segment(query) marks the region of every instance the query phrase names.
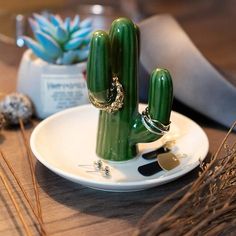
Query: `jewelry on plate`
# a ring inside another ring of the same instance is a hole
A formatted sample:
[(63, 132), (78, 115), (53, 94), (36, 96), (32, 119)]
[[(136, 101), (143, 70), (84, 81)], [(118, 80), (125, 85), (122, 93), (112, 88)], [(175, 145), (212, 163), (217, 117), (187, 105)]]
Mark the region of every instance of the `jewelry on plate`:
[(151, 118), (151, 117), (149, 113), (148, 107), (146, 107), (146, 108), (142, 113), (142, 122), (145, 127), (152, 133), (163, 136), (164, 134), (168, 132), (170, 127), (170, 123), (167, 125), (162, 124), (160, 121)]
[(117, 111), (121, 108), (122, 108), (124, 101), (124, 92), (122, 84), (119, 82), (118, 77), (113, 77), (112, 90), (116, 90), (116, 96), (114, 101), (110, 103), (107, 104), (103, 104), (98, 101), (97, 100), (92, 94), (92, 93), (89, 92), (89, 98), (91, 102), (93, 105), (101, 110), (105, 111), (109, 113), (113, 113)]

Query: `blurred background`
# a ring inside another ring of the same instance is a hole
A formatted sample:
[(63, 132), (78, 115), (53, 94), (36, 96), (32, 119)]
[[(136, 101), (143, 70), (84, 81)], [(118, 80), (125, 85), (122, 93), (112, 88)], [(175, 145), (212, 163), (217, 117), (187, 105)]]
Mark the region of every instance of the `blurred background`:
[(8, 44), (15, 43), (18, 35), (25, 34), (30, 34), (27, 18), (32, 15), (32, 12), (49, 13), (49, 12), (58, 13), (64, 16), (72, 16), (77, 12), (82, 18), (89, 16), (95, 19), (95, 28), (107, 29), (113, 19), (119, 16), (127, 16), (138, 22), (154, 14), (167, 13), (174, 15), (184, 29), (200, 50), (208, 59), (221, 68), (232, 73), (236, 73), (236, 33), (235, 29), (236, 15), (236, 0), (230, 0), (225, 1), (219, 0), (194, 0), (190, 1), (186, 0), (105, 0), (98, 1), (94, 0), (43, 0), (39, 1), (27, 0), (0, 0), (0, 41)]
[[(107, 30), (114, 19), (121, 16), (129, 17), (137, 23), (155, 14), (170, 14), (174, 16), (189, 36), (194, 43), (207, 59), (220, 70), (227, 75), (227, 79), (236, 86), (236, 32), (235, 28), (236, 16), (236, 0), (230, 0), (225, 1), (219, 0), (144, 0), (55, 0), (0, 0), (0, 53), (1, 61), (7, 68), (7, 77), (3, 82), (11, 79), (15, 80), (15, 69), (19, 64), (23, 51), (27, 48), (23, 47), (17, 47), (16, 43), (21, 46), (21, 42), (16, 41), (22, 35), (30, 35), (31, 33), (27, 18), (31, 16), (33, 12), (48, 14), (49, 13), (58, 13), (64, 17), (69, 16), (73, 17), (75, 14), (79, 14), (82, 19), (89, 16), (94, 19), (94, 28)], [(174, 109), (191, 117), (194, 115), (192, 110), (188, 110), (176, 101), (174, 103)], [(14, 68), (12, 75), (9, 72), (9, 68)], [(13, 89), (9, 86), (6, 91)]]

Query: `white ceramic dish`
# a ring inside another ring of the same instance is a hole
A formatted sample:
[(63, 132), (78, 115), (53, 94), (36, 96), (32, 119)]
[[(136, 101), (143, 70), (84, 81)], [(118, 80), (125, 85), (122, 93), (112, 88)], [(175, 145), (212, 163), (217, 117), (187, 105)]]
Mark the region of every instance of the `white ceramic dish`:
[[(52, 171), (65, 178), (72, 181), (86, 186), (92, 188), (109, 191), (117, 191), (121, 192), (136, 191), (145, 189), (160, 185), (174, 180), (187, 173), (199, 165), (199, 159), (203, 160), (207, 155), (209, 146), (208, 139), (203, 130), (194, 122), (190, 119), (176, 112), (172, 112), (171, 117), (171, 128), (169, 133), (163, 138), (152, 143), (139, 145), (140, 153), (135, 159), (121, 163), (107, 162), (106, 164), (111, 168), (111, 178), (104, 177), (98, 172), (88, 172), (94, 170), (93, 161), (98, 159), (95, 152), (97, 124), (98, 118), (98, 110), (89, 105), (85, 105), (60, 112), (42, 121), (34, 130), (31, 136), (30, 143), (33, 153), (40, 162)], [(150, 177), (144, 177), (136, 170), (140, 166), (148, 163), (151, 161), (144, 160), (141, 156), (142, 153), (155, 149), (163, 145), (166, 140), (173, 140), (174, 138), (176, 141), (172, 149), (174, 153), (184, 157), (180, 159), (180, 165), (171, 171), (162, 171)], [(141, 105), (139, 109), (144, 110), (144, 105)]]

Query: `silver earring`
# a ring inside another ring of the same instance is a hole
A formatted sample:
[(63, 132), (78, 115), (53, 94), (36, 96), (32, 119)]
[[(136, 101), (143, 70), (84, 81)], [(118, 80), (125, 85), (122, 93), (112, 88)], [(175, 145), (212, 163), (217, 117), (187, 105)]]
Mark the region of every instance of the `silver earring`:
[(101, 160), (97, 160), (99, 161), (95, 161), (94, 160), (93, 165), (96, 171), (97, 170), (101, 170), (103, 168), (103, 164)]
[(104, 167), (106, 168), (102, 168), (101, 171), (103, 177), (110, 177), (111, 173), (110, 175), (110, 168), (107, 166)]
[[(94, 161), (93, 164), (94, 170), (86, 170), (86, 172), (99, 172), (101, 173), (103, 177), (110, 177), (111, 175), (109, 166), (107, 166), (103, 167), (103, 162), (100, 160), (96, 160), (98, 161)], [(81, 167), (91, 166), (93, 165), (77, 165)]]
[(101, 160), (97, 160), (99, 161), (94, 161), (93, 164), (80, 164), (77, 166), (82, 167), (89, 167), (93, 166), (95, 170), (100, 170), (102, 168), (103, 164)]

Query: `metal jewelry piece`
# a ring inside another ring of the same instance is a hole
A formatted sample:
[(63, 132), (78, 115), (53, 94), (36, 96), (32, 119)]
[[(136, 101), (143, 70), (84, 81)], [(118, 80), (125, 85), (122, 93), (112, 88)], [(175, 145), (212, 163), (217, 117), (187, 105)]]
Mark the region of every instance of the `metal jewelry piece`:
[(106, 165), (103, 169), (103, 167), (99, 165), (95, 167), (95, 170), (88, 170), (85, 172), (100, 172), (103, 177), (110, 177), (111, 176), (110, 172), (110, 168), (107, 166)]
[(142, 113), (142, 122), (145, 127), (152, 133), (163, 136), (164, 134), (168, 132), (170, 127), (170, 123), (167, 125), (162, 124), (160, 121), (152, 119), (150, 116), (148, 109), (148, 106)]
[[(98, 161), (94, 161), (93, 164), (94, 170), (86, 170), (86, 172), (99, 172), (101, 173), (103, 177), (110, 177), (110, 170), (109, 166), (107, 166), (103, 167), (103, 163), (102, 160), (96, 160)], [(81, 166), (92, 166), (90, 165), (78, 165)]]
[(99, 161), (94, 161), (93, 164), (80, 164), (77, 166), (82, 167), (89, 167), (93, 166), (95, 170), (88, 170), (88, 172), (95, 172), (101, 170), (103, 166), (103, 164), (101, 160), (97, 160)]
[(93, 165), (94, 165), (95, 170), (101, 170), (103, 166), (103, 164), (101, 160), (97, 160), (99, 161), (94, 161)]
[(101, 169), (101, 174), (102, 172), (103, 177), (110, 177), (110, 168), (108, 166), (104, 166), (106, 167)]
[(118, 77), (113, 77), (112, 90), (116, 90), (116, 96), (114, 101), (108, 104), (103, 104), (97, 101), (97, 100), (89, 91), (89, 98), (92, 104), (96, 107), (109, 113), (112, 113), (117, 111), (121, 108), (122, 108), (124, 100), (124, 92), (122, 84), (119, 82)]

